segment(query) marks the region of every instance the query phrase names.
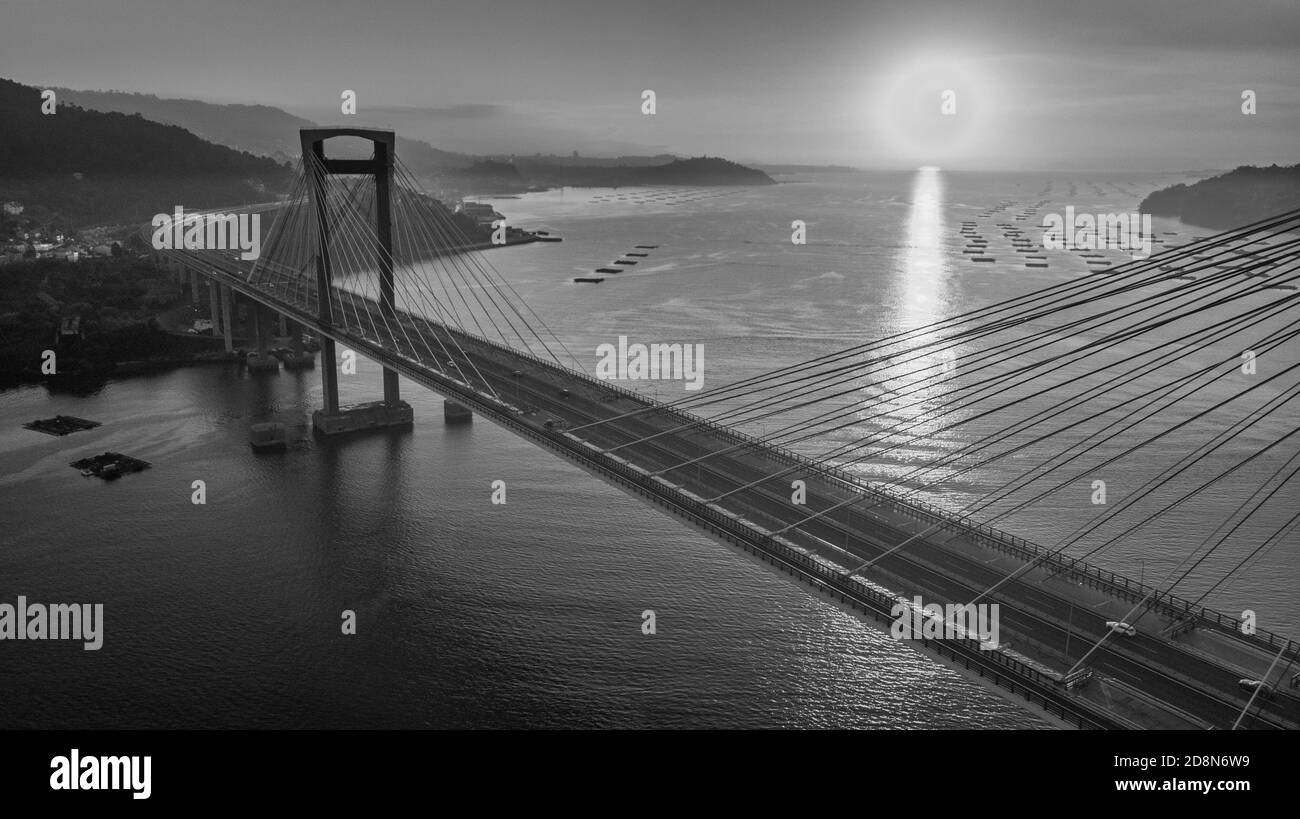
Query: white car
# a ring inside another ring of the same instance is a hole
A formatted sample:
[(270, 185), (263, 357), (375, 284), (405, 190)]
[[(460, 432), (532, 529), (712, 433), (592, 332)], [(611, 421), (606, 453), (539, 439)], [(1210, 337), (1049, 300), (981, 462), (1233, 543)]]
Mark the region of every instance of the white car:
[(1111, 632), (1128, 637), (1136, 636), (1137, 632), (1135, 627), (1125, 622), (1119, 621), (1107, 621), (1106, 626)]
[(1250, 679), (1239, 679), (1238, 686), (1245, 690), (1250, 691), (1258, 690), (1260, 698), (1267, 699), (1271, 699), (1275, 693), (1272, 687), (1260, 680)]

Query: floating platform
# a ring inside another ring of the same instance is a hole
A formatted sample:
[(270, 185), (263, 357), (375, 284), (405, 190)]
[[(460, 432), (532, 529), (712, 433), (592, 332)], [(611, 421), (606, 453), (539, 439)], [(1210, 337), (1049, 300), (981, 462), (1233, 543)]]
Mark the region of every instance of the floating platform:
[(113, 480), (123, 475), (142, 471), (151, 467), (150, 463), (113, 452), (106, 452), (100, 455), (72, 462), (69, 466), (81, 470), (82, 475), (88, 477), (99, 477), (105, 480)]
[(27, 429), (55, 436), (61, 436), (98, 427), (101, 423), (70, 416), (57, 415), (53, 418), (36, 420), (22, 426)]
[(600, 283), (606, 280), (602, 277), (576, 277), (572, 280), (576, 283)]
[(636, 245), (635, 248), (638, 249), (657, 249), (660, 245)]
[(623, 271), (617, 268), (603, 267), (602, 268), (598, 268), (594, 271), (598, 273), (615, 274)]
[(997, 260), (993, 257), (983, 256), (975, 256), (970, 259), (974, 262), (994, 262)]
[(635, 265), (639, 262), (633, 260), (625, 259), (614, 260), (614, 264), (619, 265), (623, 265), (628, 266)]
[(377, 401), (340, 408), (338, 414), (328, 414), (323, 410), (315, 410), (312, 415), (313, 427), (316, 432), (326, 435), (333, 435), (362, 430), (388, 427), (407, 426), (413, 424), (413, 410), (406, 401), (398, 401), (392, 404), (382, 401)]
[(1025, 266), (1028, 268), (1048, 268), (1048, 263), (1044, 262), (1026, 262)]
[(562, 237), (539, 234), (535, 236), (535, 240), (541, 242), (561, 242), (563, 241)]
[(649, 256), (649, 253), (629, 252), (624, 255), (630, 257), (645, 258)]
[(254, 423), (250, 428), (250, 446), (255, 451), (279, 451), (286, 449), (287, 437), (287, 431), (284, 424), (276, 422)]

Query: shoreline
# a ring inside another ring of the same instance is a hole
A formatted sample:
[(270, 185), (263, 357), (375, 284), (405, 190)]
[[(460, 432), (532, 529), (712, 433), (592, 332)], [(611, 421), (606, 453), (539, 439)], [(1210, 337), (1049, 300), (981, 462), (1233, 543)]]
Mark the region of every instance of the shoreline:
[[(101, 386), (109, 381), (168, 371), (183, 367), (243, 362), (248, 351), (237, 347), (234, 351), (210, 350), (186, 354), (167, 353), (153, 357), (116, 361), (103, 365), (69, 370), (53, 375), (42, 374), (39, 369), (11, 371), (0, 373), (0, 392), (32, 385), (54, 386), (62, 391), (77, 392), (81, 388)], [(453, 247), (441, 248), (428, 258), (437, 258), (445, 256), (541, 242), (541, 237), (537, 233), (519, 228), (508, 228), (505, 243), (499, 244), (486, 240)], [(181, 300), (138, 322), (135, 326), (145, 329), (171, 311), (187, 308), (190, 304)], [(162, 328), (162, 333), (184, 339), (185, 335)], [(93, 342), (83, 349), (94, 349)], [(215, 338), (207, 335), (199, 338)]]

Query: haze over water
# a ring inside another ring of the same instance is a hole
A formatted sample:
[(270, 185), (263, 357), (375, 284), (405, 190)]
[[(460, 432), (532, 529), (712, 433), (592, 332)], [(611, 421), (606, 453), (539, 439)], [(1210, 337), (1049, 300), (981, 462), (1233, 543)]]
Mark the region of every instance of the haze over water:
[[(0, 549), (0, 600), (103, 602), (106, 622), (103, 650), (87, 653), (74, 643), (7, 644), (0, 668), (4, 727), (1028, 727), (1039, 720), (836, 608), (800, 585), (483, 420), (445, 428), (438, 395), (404, 382), (417, 421), (412, 431), (318, 442), (310, 434), (310, 411), (320, 406), (319, 372), (250, 377), (239, 369), (213, 366), (111, 382), (93, 396), (50, 395), (40, 386), (0, 392), (0, 504), (19, 538)], [(688, 189), (641, 204), (655, 190), (563, 190), (495, 202), (513, 225), (552, 230), (565, 242), (498, 249), (485, 255), (572, 350), (594, 365), (596, 346), (619, 337), (706, 345), (706, 389), (900, 331), (1086, 273), (1077, 259), (1029, 271), (1018, 264), (974, 265), (961, 255), (960, 221), (1008, 198), (1028, 208), (1048, 181), (1080, 184), (1075, 207), (1086, 208), (1092, 187), (1060, 175), (992, 175), (923, 171), (810, 177), (771, 188)], [(1277, 549), (1208, 603), (1270, 612), (1264, 628), (1293, 629), (1296, 573)], [(1157, 532), (1096, 562), (1148, 580), (1186, 544)], [(110, 483), (80, 477), (67, 462), (107, 449), (146, 459), (154, 468)], [(1182, 178), (1098, 176), (1097, 211), (1133, 210), (1144, 193)], [(1017, 533), (1049, 545), (1079, 519), (1069, 500), (1053, 500), (1021, 516)], [(295, 441), (285, 455), (255, 456), (247, 446), (248, 425), (266, 419), (288, 423)], [(99, 429), (54, 439), (20, 428), (26, 421), (62, 413), (104, 422)], [(660, 245), (634, 268), (595, 286), (571, 283), (640, 244)], [(358, 377), (341, 379), (343, 402), (372, 400), (381, 394), (379, 367), (361, 360)], [(1218, 526), (1224, 511), (1211, 503), (1184, 511), (1190, 528)], [(791, 219), (808, 222), (808, 245), (790, 245)], [(358, 612), (358, 635), (338, 633), (343, 609)], [(1157, 220), (1156, 230), (1208, 236), (1212, 232)], [(207, 483), (207, 506), (191, 505), (191, 482)], [(491, 482), (509, 486), (506, 506), (490, 504)], [(657, 612), (658, 634), (639, 631), (644, 609)], [(982, 483), (952, 486), (961, 502)], [(663, 383), (658, 397), (677, 397), (681, 385)], [(873, 464), (884, 476), (908, 463)]]

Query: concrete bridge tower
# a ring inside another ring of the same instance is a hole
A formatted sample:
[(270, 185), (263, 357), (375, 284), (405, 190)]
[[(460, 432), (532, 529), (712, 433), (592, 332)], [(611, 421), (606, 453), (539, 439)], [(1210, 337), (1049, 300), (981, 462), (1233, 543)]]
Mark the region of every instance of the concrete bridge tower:
[[(380, 305), (383, 316), (396, 325), (392, 238), (391, 195), (395, 149), (395, 132), (360, 128), (321, 128), (300, 130), (301, 146), (317, 225), (316, 272), (319, 323), (327, 330), (333, 326), (332, 281), (328, 216), (325, 208), (327, 175), (370, 175), (374, 177), (376, 188), (375, 243), (379, 250), (376, 261), (379, 274)], [(326, 335), (322, 340), (321, 365), (325, 407), (313, 413), (313, 426), (317, 431), (328, 435), (375, 427), (410, 425), (414, 419), (411, 407), (400, 399), (398, 373), (388, 368), (383, 369), (384, 400), (342, 408), (338, 404), (338, 374), (335, 342)], [(325, 140), (341, 136), (358, 137), (372, 142), (375, 154), (369, 159), (331, 159), (324, 155)]]

